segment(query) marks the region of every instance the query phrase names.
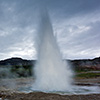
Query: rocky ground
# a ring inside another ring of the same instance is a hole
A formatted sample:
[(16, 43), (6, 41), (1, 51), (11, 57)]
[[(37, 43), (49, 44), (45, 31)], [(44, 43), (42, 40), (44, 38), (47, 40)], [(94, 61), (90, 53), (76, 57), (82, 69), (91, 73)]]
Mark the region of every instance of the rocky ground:
[[(28, 85), (31, 85), (34, 81), (34, 79), (32, 78), (18, 78), (16, 79), (0, 79), (0, 100), (100, 100), (100, 94), (88, 94), (80, 95), (78, 94), (74, 95), (76, 94), (72, 95), (63, 95), (52, 93), (35, 92), (26, 93), (24, 92), (19, 92), (17, 89), (24, 86), (24, 87)], [(100, 77), (96, 77), (98, 78), (90, 78), (86, 79), (88, 78), (82, 79), (75, 79), (75, 83), (73, 84), (82, 85), (96, 85), (100, 86)]]
[(12, 94), (8, 93), (9, 94), (5, 93), (1, 93), (0, 96), (2, 99), (0, 100), (100, 100), (100, 94), (95, 94), (81, 95), (62, 95), (50, 93), (37, 92), (34, 92), (30, 93), (26, 93), (28, 94), (22, 93), (10, 93)]

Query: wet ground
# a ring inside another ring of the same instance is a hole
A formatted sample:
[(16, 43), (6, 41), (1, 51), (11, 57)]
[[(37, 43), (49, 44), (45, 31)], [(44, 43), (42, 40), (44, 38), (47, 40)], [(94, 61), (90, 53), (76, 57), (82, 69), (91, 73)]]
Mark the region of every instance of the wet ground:
[(34, 84), (34, 79), (32, 78), (25, 78), (9, 79), (0, 79), (0, 100), (100, 100), (100, 92), (96, 92), (99, 90), (100, 90), (100, 77), (96, 77), (98, 78), (82, 79), (75, 79), (75, 80), (74, 84), (79, 87), (81, 86), (82, 87), (90, 88), (91, 86), (94, 87), (98, 87), (93, 90), (94, 91), (95, 89), (95, 92), (87, 93), (82, 94), (78, 93), (69, 94), (65, 93), (48, 93), (38, 92), (34, 92), (30, 91), (30, 92), (27, 90), (24, 91), (25, 88), (26, 90), (28, 86), (29, 88), (33, 82)]
[(18, 93), (6, 94), (8, 93), (4, 94), (0, 94), (0, 98), (3, 98), (0, 100), (100, 100), (100, 94), (95, 94), (81, 95), (62, 95), (50, 93), (37, 92), (33, 92), (31, 93), (26, 93), (28, 94), (22, 93)]

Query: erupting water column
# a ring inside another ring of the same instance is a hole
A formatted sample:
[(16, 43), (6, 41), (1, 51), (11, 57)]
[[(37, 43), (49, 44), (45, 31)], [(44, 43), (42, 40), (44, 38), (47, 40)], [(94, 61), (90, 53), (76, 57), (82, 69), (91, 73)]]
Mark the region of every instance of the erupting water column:
[(39, 38), (38, 53), (38, 60), (35, 66), (34, 70), (36, 79), (34, 84), (33, 85), (33, 90), (40, 91), (65, 91), (69, 90), (71, 85), (72, 80), (71, 76), (72, 78), (72, 73), (68, 65), (67, 63), (66, 65), (66, 62), (62, 60), (61, 54), (59, 49), (55, 38), (54, 39), (53, 29), (48, 15), (47, 11), (43, 11), (45, 12), (42, 12), (41, 16), (40, 27), (39, 27), (40, 29), (38, 33), (39, 34)]

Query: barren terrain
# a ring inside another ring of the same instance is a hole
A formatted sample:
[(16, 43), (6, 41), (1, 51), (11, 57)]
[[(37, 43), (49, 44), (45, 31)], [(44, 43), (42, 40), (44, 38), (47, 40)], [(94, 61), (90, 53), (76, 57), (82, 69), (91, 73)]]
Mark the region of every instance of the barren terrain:
[[(81, 95), (77, 94), (69, 95), (62, 95), (54, 93), (50, 93), (36, 92), (31, 92), (27, 93), (18, 91), (18, 88), (22, 87), (26, 87), (31, 85), (34, 81), (33, 78), (18, 78), (16, 79), (0, 79), (0, 99), (3, 100), (100, 100), (100, 94), (87, 94)], [(73, 84), (82, 85), (98, 85), (100, 89), (100, 77), (96, 77), (98, 78), (90, 78), (86, 79), (88, 78), (82, 79), (75, 79), (75, 83)]]

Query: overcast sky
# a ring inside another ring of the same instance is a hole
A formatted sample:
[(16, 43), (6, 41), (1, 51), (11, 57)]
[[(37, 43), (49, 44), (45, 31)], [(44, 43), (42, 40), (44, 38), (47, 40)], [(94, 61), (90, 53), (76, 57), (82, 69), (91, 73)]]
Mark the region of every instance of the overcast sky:
[(35, 50), (36, 44), (36, 34), (38, 30), (39, 18), (39, 9), (41, 9), (41, 6), (47, 5), (46, 6), (48, 9), (51, 20), (51, 22), (53, 26), (54, 33), (56, 37), (59, 46), (63, 57), (69, 59), (83, 59), (99, 57), (100, 55), (100, 0), (0, 0), (0, 60), (5, 59), (11, 57), (21, 57), (25, 59), (35, 59), (37, 54), (36, 53), (36, 48)]

